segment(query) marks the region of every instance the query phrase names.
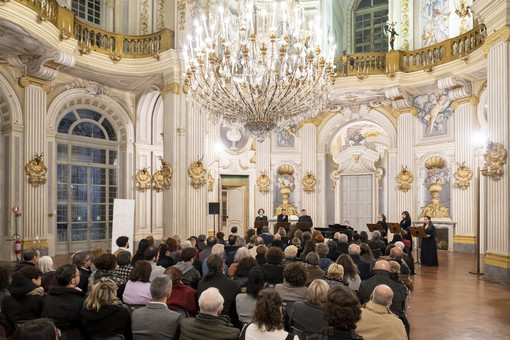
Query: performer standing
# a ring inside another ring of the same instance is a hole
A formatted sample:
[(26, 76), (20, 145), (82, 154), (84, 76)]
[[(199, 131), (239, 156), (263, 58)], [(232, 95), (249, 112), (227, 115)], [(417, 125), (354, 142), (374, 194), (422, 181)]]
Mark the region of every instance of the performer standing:
[(267, 221), (267, 216), (263, 215), (265, 214), (264, 208), (263, 210), (262, 208), (258, 210), (258, 215), (255, 220), (256, 221)]
[(284, 209), (282, 209), (282, 213), (277, 216), (277, 222), (288, 222), (288, 215), (286, 214), (286, 210)]
[(423, 227), (428, 237), (422, 239), (421, 246), (421, 264), (428, 266), (438, 266), (437, 247), (436, 238), (435, 240), (436, 233), (436, 229), (431, 220), (430, 216), (424, 216), (424, 223)]
[(379, 224), (381, 225), (383, 229), (382, 236), (386, 244), (388, 243), (387, 239), (388, 227), (386, 221), (386, 216), (382, 213), (378, 215), (378, 220), (377, 224)]
[(409, 248), (412, 252), (412, 236), (409, 231), (409, 227), (412, 225), (410, 215), (408, 211), (404, 211), (403, 213), (402, 211), (402, 220), (400, 221), (400, 225), (402, 230), (405, 231), (404, 235), (404, 239), (409, 240), (410, 244)]
[(310, 227), (313, 227), (313, 223), (311, 217), (307, 215), (306, 210), (304, 209), (301, 210), (302, 215), (299, 217), (298, 222), (308, 222), (310, 223)]

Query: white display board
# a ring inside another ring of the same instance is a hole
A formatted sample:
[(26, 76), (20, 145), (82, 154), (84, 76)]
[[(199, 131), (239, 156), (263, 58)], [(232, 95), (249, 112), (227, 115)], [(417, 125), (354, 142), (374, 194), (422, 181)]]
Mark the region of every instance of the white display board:
[(135, 200), (129, 199), (114, 199), (112, 241), (111, 251), (114, 252), (119, 248), (116, 244), (116, 239), (121, 236), (128, 236), (130, 245), (134, 244), (133, 243), (134, 228)]

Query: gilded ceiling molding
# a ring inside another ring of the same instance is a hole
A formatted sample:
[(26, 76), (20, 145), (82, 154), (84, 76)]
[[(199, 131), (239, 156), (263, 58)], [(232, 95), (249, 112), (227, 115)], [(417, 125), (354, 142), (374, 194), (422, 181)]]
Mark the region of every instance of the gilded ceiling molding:
[(487, 79), (483, 84), (478, 92), (477, 97), (480, 98), (482, 94), (487, 87)]
[(407, 107), (409, 108), (404, 108), (396, 110), (392, 113), (393, 117), (397, 118), (405, 114), (409, 114), (413, 116), (417, 116), (418, 112), (418, 109), (414, 107)]
[(172, 82), (172, 83), (165, 85), (162, 91), (161, 92), (163, 99), (167, 94), (172, 93), (177, 95), (180, 94), (180, 85), (176, 82)]
[(475, 106), (479, 103), (479, 99), (477, 96), (473, 95), (467, 97), (456, 99), (451, 103), (451, 108), (454, 110), (456, 110), (460, 105), (465, 104), (472, 104), (470, 105)]
[(402, 43), (401, 48), (402, 50), (407, 51), (409, 50), (409, 25), (410, 27), (409, 18), (409, 0), (402, 0), (401, 3), (402, 22), (401, 25)]
[(29, 76), (24, 76), (19, 79), (19, 85), (23, 88), (25, 88), (31, 85), (33, 85), (38, 86), (42, 88), (44, 92), (49, 93), (51, 90), (51, 86), (49, 82), (44, 80)]
[(487, 37), (486, 38), (483, 45), (482, 46), (482, 50), (483, 52), (486, 57), (488, 53), (493, 46), (500, 42), (505, 42), (510, 41), (510, 26), (503, 26), (492, 34)]

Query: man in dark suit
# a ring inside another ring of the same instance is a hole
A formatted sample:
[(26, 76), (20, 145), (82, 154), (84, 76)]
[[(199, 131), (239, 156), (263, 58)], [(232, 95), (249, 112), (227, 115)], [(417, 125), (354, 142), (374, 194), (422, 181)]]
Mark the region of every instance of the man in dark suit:
[(259, 236), (264, 240), (264, 244), (269, 247), (273, 240), (274, 236), (270, 234), (269, 235), (269, 230), (268, 226), (264, 226), (262, 229), (262, 234)]
[(132, 314), (132, 331), (134, 340), (153, 339), (178, 339), (177, 331), (183, 316), (177, 312), (168, 309), (166, 302), (171, 294), (172, 282), (169, 276), (159, 276), (152, 280), (150, 287), (152, 301), (144, 307), (135, 310)]
[(284, 209), (282, 209), (281, 214), (280, 213), (277, 217), (277, 222), (288, 222), (288, 215), (286, 215), (286, 210)]
[(360, 253), (361, 251), (359, 245), (355, 244), (351, 244), (348, 249), (348, 253), (352, 259), (355, 264), (356, 264), (360, 273), (360, 277), (362, 281), (368, 279), (370, 272), (370, 263), (365, 261), (360, 258)]
[(313, 223), (311, 217), (307, 215), (306, 210), (304, 209), (301, 210), (302, 215), (299, 217), (298, 222), (308, 222), (310, 223), (310, 227), (313, 227)]

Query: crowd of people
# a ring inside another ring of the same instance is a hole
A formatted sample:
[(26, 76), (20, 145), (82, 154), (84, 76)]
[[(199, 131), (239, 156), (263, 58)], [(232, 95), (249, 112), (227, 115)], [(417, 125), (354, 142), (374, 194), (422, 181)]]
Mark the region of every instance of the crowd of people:
[(75, 253), (71, 262), (54, 269), (52, 259), (35, 249), (24, 250), (23, 261), (13, 267), (5, 264), (0, 266), (0, 336), (15, 339), (191, 339), (195, 340), (226, 339), (408, 339), (409, 325), (406, 317), (409, 293), (413, 288), (414, 259), (408, 247), (397, 238), (389, 244), (378, 231), (372, 234), (349, 232), (322, 235), (320, 231), (306, 232), (296, 230), (289, 233), (281, 227), (273, 236), (266, 227), (260, 235), (250, 228), (242, 238), (234, 228), (228, 237), (221, 231), (215, 236), (192, 236), (185, 240), (176, 235), (158, 243), (150, 236), (138, 242), (137, 251), (131, 256), (128, 236), (117, 238), (118, 250), (112, 254), (101, 248)]

